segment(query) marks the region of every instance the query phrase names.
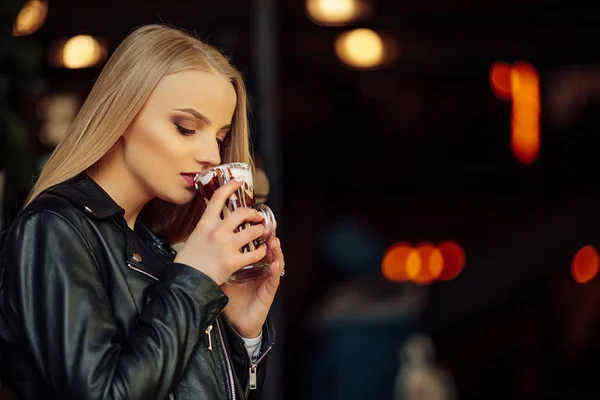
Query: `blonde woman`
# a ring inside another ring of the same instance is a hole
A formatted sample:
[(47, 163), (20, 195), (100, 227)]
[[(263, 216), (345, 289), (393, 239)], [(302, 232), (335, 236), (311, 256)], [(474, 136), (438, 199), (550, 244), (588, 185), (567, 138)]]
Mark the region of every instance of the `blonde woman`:
[[(0, 346), (4, 380), (25, 399), (258, 399), (264, 381), (265, 357), (274, 344), (274, 329), (266, 319), (283, 273), (284, 261), (279, 241), (274, 235), (267, 244), (250, 253), (240, 253), (240, 247), (264, 234), (260, 213), (242, 207), (221, 221), (220, 213), (225, 201), (243, 182), (231, 181), (216, 192), (206, 208), (188, 178), (210, 167), (229, 161), (251, 162), (248, 134), (245, 87), (240, 75), (218, 51), (194, 37), (171, 27), (152, 25), (139, 28), (129, 35), (112, 54), (63, 141), (58, 145), (41, 174), (24, 209), (7, 232), (0, 262)], [(223, 284), (232, 272), (265, 257), (271, 262), (271, 276), (246, 286)], [(235, 234), (235, 228), (245, 221), (255, 222), (252, 227)], [(185, 242), (177, 254), (167, 243)]]

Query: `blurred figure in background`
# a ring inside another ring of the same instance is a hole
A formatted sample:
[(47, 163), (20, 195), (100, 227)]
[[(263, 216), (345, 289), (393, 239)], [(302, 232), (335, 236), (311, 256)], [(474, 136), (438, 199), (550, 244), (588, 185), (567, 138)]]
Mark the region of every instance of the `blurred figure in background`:
[(437, 364), (435, 354), (434, 344), (428, 336), (416, 334), (410, 337), (404, 344), (400, 351), (400, 368), (396, 377), (395, 396), (395, 400), (456, 400), (457, 398), (452, 376), (449, 371)]

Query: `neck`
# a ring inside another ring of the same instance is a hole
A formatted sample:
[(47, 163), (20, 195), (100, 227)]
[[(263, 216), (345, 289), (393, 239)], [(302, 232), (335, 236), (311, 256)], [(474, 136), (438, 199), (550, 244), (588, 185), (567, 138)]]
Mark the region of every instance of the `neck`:
[(140, 182), (126, 166), (119, 143), (117, 143), (113, 149), (100, 161), (100, 166), (88, 175), (125, 211), (124, 217), (128, 226), (133, 230), (138, 216), (143, 208), (153, 197), (149, 194), (147, 189), (140, 184)]

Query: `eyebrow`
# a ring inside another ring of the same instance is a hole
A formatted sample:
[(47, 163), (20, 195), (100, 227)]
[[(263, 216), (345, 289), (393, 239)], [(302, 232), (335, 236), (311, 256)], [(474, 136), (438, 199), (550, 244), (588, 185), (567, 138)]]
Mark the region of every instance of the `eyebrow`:
[[(198, 111), (192, 108), (185, 108), (183, 109), (174, 109), (174, 110), (188, 113), (192, 115), (198, 119), (202, 120), (206, 125), (210, 126), (213, 123), (207, 117)], [(232, 124), (228, 124), (223, 126), (220, 130), (226, 129), (230, 129)]]

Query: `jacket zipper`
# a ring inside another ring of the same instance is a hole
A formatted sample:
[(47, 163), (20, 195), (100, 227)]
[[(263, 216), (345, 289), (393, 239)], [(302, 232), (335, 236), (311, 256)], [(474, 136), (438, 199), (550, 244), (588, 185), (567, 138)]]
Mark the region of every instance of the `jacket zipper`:
[[(252, 357), (247, 352), (250, 363), (249, 371), (249, 375), (248, 386), (245, 393), (246, 398), (248, 395), (250, 390), (255, 390), (257, 387), (257, 367), (265, 357), (271, 350), (273, 348), (273, 344), (270, 344), (269, 346), (258, 359), (256, 362), (253, 362)], [(242, 338), (243, 344), (247, 351), (247, 347), (245, 343)]]
[(217, 318), (215, 321), (217, 328), (217, 329), (224, 353), (225, 353), (225, 358), (228, 371), (228, 376), (230, 383), (232, 399), (235, 400), (236, 398), (235, 388), (235, 384), (234, 380), (233, 373), (227, 350), (226, 350), (219, 322)]
[(134, 265), (130, 262), (127, 263), (127, 264), (129, 268), (133, 270), (149, 277), (157, 281), (159, 281), (159, 278), (146, 271), (138, 266)]
[(212, 351), (212, 341), (211, 336), (210, 334), (213, 328), (213, 324), (209, 325), (205, 331), (205, 333), (207, 336), (208, 344), (207, 349), (211, 351)]

